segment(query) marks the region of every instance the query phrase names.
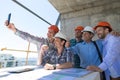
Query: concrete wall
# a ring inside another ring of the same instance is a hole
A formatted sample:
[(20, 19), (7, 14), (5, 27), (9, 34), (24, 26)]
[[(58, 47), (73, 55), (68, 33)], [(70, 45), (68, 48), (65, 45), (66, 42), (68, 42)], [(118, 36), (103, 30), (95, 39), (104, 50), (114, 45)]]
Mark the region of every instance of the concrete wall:
[[(89, 26), (88, 25), (93, 27), (94, 26), (100, 21), (108, 21), (114, 29), (114, 30), (119, 31), (120, 31), (120, 0), (114, 0), (116, 1), (112, 0), (112, 1), (110, 0), (106, 0), (110, 2), (107, 4), (98, 5), (98, 6), (96, 5), (96, 6), (83, 9), (76, 11), (69, 12), (65, 13), (60, 13), (62, 14), (61, 17), (61, 28), (62, 32), (64, 32), (69, 38), (73, 38), (74, 36), (74, 28), (79, 25), (85, 26)], [(97, 4), (100, 4), (100, 0), (99, 2)]]

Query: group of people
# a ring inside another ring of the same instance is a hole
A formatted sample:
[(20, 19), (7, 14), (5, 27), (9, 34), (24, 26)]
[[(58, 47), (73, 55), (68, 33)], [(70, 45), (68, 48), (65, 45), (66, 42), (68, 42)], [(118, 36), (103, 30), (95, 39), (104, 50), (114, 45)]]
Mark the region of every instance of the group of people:
[[(24, 39), (37, 45), (38, 57), (38, 61), (37, 65), (43, 65), (45, 69), (49, 70), (60, 69), (75, 67), (79, 68), (83, 68), (89, 70), (101, 72), (105, 71), (106, 76), (106, 80), (110, 80), (109, 78), (111, 77), (111, 80), (116, 80), (120, 80), (120, 49), (119, 51), (120, 43), (120, 34), (118, 33), (111, 33), (113, 29), (112, 28), (110, 24), (108, 22), (104, 21), (99, 22), (94, 28), (87, 26), (85, 28), (81, 26), (76, 27), (74, 31), (75, 31), (75, 39), (68, 40), (64, 33), (61, 32), (56, 25), (51, 25), (48, 29), (47, 38), (39, 37), (34, 36), (26, 32), (20, 31), (22, 30), (17, 29), (13, 23), (11, 23), (8, 25), (7, 26), (8, 22), (7, 20), (5, 23), (5, 25), (17, 35)], [(95, 33), (96, 33), (99, 39), (95, 41), (92, 41), (93, 36), (94, 38)], [(101, 59), (102, 57), (102, 61), (101, 63)]]

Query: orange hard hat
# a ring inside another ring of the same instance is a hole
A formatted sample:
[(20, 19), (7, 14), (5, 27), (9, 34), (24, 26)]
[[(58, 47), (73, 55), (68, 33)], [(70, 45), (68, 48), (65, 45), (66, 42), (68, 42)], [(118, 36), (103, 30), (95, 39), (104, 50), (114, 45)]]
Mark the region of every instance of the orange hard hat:
[(78, 30), (82, 31), (84, 28), (83, 26), (77, 26), (75, 29), (75, 31)]
[(55, 25), (50, 25), (52, 26), (48, 27), (48, 29), (53, 29), (51, 30), (55, 31), (56, 34), (59, 30), (57, 26)]
[(110, 31), (112, 31), (112, 27), (111, 26), (108, 22), (104, 21), (102, 21), (98, 23), (97, 26), (94, 27), (95, 31), (97, 27), (105, 27), (109, 28)]

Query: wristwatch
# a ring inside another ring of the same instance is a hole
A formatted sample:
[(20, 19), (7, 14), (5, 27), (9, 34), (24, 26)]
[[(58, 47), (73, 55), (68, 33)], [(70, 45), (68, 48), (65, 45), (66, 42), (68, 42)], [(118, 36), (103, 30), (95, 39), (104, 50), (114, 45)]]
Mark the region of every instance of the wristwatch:
[(54, 71), (56, 69), (56, 65), (54, 63), (53, 67)]

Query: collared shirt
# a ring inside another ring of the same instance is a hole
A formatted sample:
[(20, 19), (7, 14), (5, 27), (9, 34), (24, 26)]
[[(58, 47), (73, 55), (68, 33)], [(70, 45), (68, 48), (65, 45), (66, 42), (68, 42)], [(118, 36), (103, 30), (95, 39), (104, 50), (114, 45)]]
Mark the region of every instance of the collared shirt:
[[(100, 60), (98, 55), (98, 51), (97, 51), (96, 47), (92, 41), (88, 43), (87, 43), (83, 41), (84, 42), (79, 43), (69, 49), (71, 50), (75, 53), (73, 54), (78, 54), (80, 58), (80, 67), (86, 68), (87, 66), (94, 65), (98, 66), (100, 64)], [(101, 52), (102, 48), (102, 45), (100, 40), (97, 40), (96, 42)]]
[(83, 42), (83, 40), (78, 41), (75, 39), (71, 39), (70, 42), (70, 46), (74, 46), (78, 43)]
[(73, 53), (68, 50), (65, 48), (64, 48), (61, 54), (62, 55), (58, 55), (57, 49), (49, 50), (44, 53), (42, 60), (42, 63), (43, 67), (46, 63), (53, 64), (62, 64), (68, 62), (74, 63), (73, 62)]
[(50, 41), (46, 38), (34, 36), (28, 33), (21, 31), (17, 29), (16, 28), (16, 33), (14, 33), (23, 39), (28, 41), (36, 45), (37, 47), (38, 54), (40, 51), (40, 49), (43, 44), (44, 44), (48, 45), (50, 50), (54, 48), (54, 44), (49, 42)]
[(103, 45), (103, 58), (104, 56), (103, 61), (99, 66), (100, 68), (105, 71), (107, 69), (109, 69), (110, 73), (110, 75), (114, 78), (120, 77), (120, 37), (114, 36), (110, 34), (109, 33), (105, 39), (104, 38)]

